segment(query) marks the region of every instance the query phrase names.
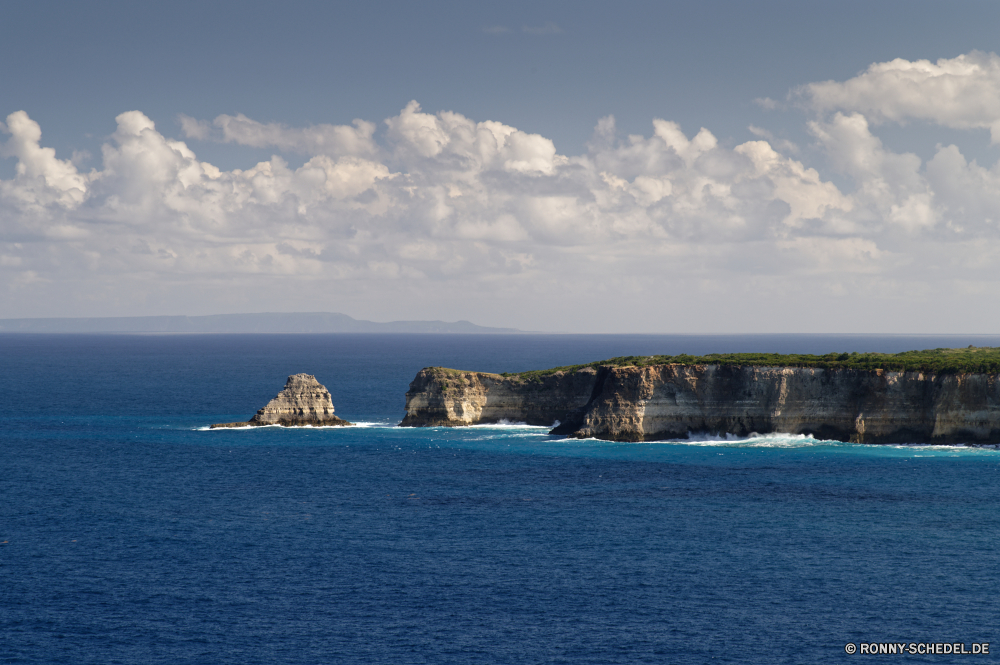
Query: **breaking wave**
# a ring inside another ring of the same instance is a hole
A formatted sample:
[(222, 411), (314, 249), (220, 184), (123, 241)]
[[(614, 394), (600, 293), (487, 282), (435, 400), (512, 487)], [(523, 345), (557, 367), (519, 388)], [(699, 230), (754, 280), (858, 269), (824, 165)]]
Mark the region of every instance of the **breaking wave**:
[(392, 428), (398, 425), (394, 423), (367, 421), (355, 422), (348, 426), (334, 425), (330, 426), (302, 425), (288, 426), (275, 424), (269, 425), (238, 427), (213, 428), (208, 425), (192, 428), (192, 431), (239, 431), (241, 432), (275, 428), (295, 430), (308, 429), (335, 430), (365, 428)]
[(468, 426), (473, 429), (520, 429), (543, 430), (547, 431), (554, 426), (546, 426), (530, 425), (524, 422), (512, 421), (506, 419), (502, 419), (496, 423), (480, 424)]
[(735, 447), (776, 448), (798, 448), (818, 446), (852, 445), (842, 442), (815, 438), (811, 435), (778, 433), (758, 434), (752, 434), (748, 436), (737, 436), (732, 434), (712, 435), (689, 433), (687, 438), (664, 441), (664, 443), (673, 443), (689, 445)]

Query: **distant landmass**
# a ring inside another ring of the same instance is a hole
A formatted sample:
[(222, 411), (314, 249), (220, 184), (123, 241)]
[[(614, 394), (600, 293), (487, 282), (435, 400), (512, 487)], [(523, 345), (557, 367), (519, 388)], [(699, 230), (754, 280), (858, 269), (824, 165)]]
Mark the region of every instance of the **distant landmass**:
[(342, 313), (317, 312), (313, 313), (278, 313), (228, 314), (201, 316), (174, 316), (0, 319), (0, 333), (269, 333), (435, 333), (440, 334), (473, 333), (519, 333), (517, 329), (478, 326), (468, 321), (447, 322), (441, 321), (406, 321), (376, 322), (355, 319)]

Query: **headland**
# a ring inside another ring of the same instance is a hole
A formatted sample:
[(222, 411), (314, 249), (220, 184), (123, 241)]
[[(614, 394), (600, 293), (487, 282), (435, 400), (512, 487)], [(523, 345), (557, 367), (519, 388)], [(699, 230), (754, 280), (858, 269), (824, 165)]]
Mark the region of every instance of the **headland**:
[(863, 443), (1000, 443), (1000, 349), (971, 347), (884, 354), (781, 355), (777, 354), (714, 354), (706, 356), (628, 356), (585, 364), (512, 374), (497, 374), (432, 367), (421, 370), (409, 387), (403, 426), (458, 426), (513, 421), (553, 427), (552, 434), (620, 441), (645, 441), (685, 438), (690, 434), (737, 435), (776, 433), (804, 434), (826, 439)]

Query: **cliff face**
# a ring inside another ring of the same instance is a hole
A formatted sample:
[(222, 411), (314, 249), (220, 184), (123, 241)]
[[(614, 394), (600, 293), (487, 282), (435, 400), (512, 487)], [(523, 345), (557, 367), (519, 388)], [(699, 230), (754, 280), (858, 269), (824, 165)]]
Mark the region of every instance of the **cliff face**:
[[(411, 384), (404, 425), (462, 425), (506, 419), (540, 425), (561, 421), (552, 433), (622, 441), (635, 441), (682, 438), (691, 433), (748, 435), (775, 432), (813, 435), (820, 438), (867, 443), (1000, 443), (1000, 377), (992, 374), (936, 374), (835, 369), (670, 364), (645, 367), (604, 367), (550, 375), (537, 384), (520, 378), (464, 372), (435, 376), (436, 369), (424, 369)], [(495, 399), (491, 391), (502, 385)]]
[(312, 425), (317, 426), (339, 426), (353, 424), (334, 415), (334, 408), (331, 395), (325, 387), (316, 380), (315, 376), (306, 374), (296, 374), (288, 377), (285, 387), (281, 392), (247, 422), (243, 423), (223, 423), (210, 426), (214, 428), (275, 425), (292, 426)]
[(406, 395), (406, 415), (400, 426), (458, 426), (499, 422), (505, 420), (548, 426), (565, 417), (568, 411), (585, 406), (590, 400), (597, 372), (590, 367), (573, 373), (556, 373), (538, 381), (526, 380), (516, 375), (507, 377), (497, 374), (458, 371), (441, 368), (425, 368), (418, 373)]

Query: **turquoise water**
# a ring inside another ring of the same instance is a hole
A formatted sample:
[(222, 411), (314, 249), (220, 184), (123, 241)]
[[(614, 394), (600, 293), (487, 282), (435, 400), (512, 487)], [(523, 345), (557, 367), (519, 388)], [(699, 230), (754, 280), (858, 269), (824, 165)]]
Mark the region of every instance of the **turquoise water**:
[[(996, 338), (761, 336), (715, 338), (634, 336), (6, 336), (0, 336), (3, 370), (0, 466), (0, 663), (704, 663), (843, 662), (872, 656), (844, 653), (847, 642), (995, 642), (1000, 570), (998, 501), (1000, 450), (957, 446), (863, 446), (784, 436), (628, 444), (549, 437), (546, 429), (514, 425), (465, 428), (399, 429), (406, 385), (425, 364), (509, 372), (631, 354), (756, 350), (816, 352), (1000, 344)], [(287, 374), (313, 372), (331, 391), (339, 415), (363, 425), (356, 428), (272, 428), (208, 431), (208, 423), (248, 418), (282, 387)], [(991, 661), (993, 656), (904, 656), (914, 662)]]

